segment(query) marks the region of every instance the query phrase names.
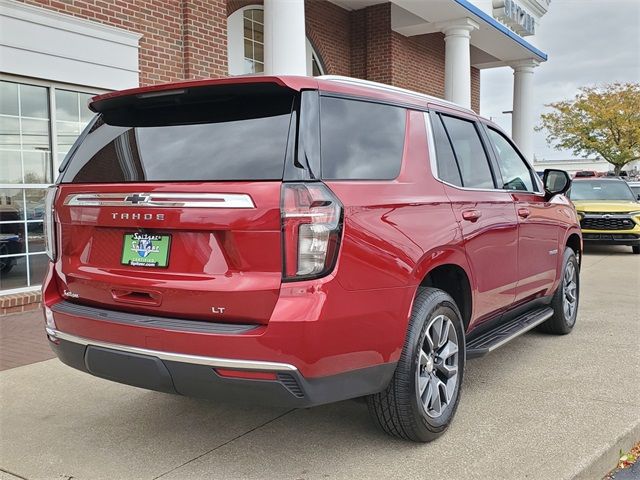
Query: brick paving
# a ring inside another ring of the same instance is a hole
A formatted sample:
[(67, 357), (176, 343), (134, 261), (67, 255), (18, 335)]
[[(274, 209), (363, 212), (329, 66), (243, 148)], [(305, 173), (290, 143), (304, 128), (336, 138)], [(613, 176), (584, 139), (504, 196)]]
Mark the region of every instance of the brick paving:
[(44, 320), (40, 309), (34, 311), (0, 316), (0, 371), (47, 360), (53, 358), (54, 354), (49, 346), (44, 331)]

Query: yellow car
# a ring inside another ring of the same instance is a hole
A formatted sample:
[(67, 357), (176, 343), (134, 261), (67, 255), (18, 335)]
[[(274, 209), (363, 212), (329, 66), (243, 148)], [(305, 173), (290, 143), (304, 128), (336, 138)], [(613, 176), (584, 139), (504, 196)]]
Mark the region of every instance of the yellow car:
[(632, 246), (633, 254), (640, 254), (640, 204), (637, 197), (624, 180), (616, 178), (594, 178), (577, 178), (573, 180), (569, 195), (571, 200), (574, 204), (579, 217), (584, 242), (592, 244), (596, 243), (610, 245), (623, 245)]

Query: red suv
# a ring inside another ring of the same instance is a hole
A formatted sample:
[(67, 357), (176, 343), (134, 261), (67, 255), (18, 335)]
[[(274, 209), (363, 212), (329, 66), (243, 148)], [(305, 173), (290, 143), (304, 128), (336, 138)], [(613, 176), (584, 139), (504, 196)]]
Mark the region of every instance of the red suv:
[(265, 76), (196, 81), (115, 92), (93, 98), (90, 108), (97, 113), (61, 165), (59, 180), (47, 195), (47, 233), (51, 263), (43, 290), (47, 334), (58, 357), (68, 365), (106, 379), (164, 392), (303, 407), (366, 396), (374, 421), (389, 434), (416, 441), (429, 441), (442, 434), (451, 421), (459, 400), (466, 358), (485, 354), (535, 326), (556, 334), (568, 334), (576, 320), (582, 240), (576, 212), (563, 194), (571, 184), (566, 172), (546, 170), (543, 182), (499, 127), (456, 105), (402, 89), (343, 77), (310, 78)]

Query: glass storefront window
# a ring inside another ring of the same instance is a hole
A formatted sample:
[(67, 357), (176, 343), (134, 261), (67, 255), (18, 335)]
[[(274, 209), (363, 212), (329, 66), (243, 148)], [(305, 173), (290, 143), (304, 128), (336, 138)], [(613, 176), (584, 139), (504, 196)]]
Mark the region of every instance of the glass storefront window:
[[(92, 94), (49, 86), (34, 85), (2, 80), (0, 84), (0, 294), (10, 290), (39, 286), (46, 271), (47, 260), (43, 233), (44, 199), (46, 187), (53, 182), (55, 165), (51, 156), (56, 152), (59, 164), (93, 114), (87, 107)], [(55, 139), (51, 136), (52, 129), (55, 133)]]

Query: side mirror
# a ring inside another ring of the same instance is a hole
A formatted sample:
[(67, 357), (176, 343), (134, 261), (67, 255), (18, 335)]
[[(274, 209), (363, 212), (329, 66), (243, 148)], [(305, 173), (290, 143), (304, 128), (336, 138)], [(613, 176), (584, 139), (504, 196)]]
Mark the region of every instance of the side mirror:
[(545, 169), (543, 177), (543, 181), (546, 199), (549, 199), (555, 195), (566, 193), (571, 186), (571, 179), (566, 171), (554, 169)]

